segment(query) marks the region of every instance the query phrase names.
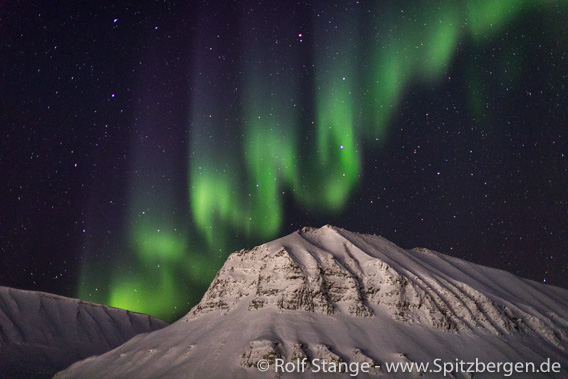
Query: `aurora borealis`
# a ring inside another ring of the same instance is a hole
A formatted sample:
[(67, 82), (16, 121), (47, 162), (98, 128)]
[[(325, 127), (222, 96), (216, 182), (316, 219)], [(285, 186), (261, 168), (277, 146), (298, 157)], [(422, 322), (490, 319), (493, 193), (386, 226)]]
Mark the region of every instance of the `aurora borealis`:
[(568, 80), (568, 7), (564, 1), (484, 0), (472, 2), (435, 1), (430, 3), (362, 1), (328, 2), (146, 2), (134, 5), (55, 5), (42, 9), (10, 1), (0, 3), (0, 32), (2, 36), (0, 98), (2, 191), (0, 284), (63, 294), (154, 315), (172, 321), (196, 303), (229, 253), (276, 238), (306, 225), (319, 226), (328, 223), (359, 232), (380, 234), (404, 247), (423, 246), (554, 285), (568, 287), (568, 194), (567, 88)]

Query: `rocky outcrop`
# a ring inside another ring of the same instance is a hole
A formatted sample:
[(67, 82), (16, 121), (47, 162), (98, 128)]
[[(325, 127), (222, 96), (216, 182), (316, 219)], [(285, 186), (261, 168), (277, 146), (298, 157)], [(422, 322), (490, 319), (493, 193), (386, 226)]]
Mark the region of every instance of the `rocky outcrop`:
[[(505, 334), (537, 329), (547, 335), (550, 342), (560, 346), (566, 337), (566, 330), (563, 324), (542, 324), (529, 314), (516, 307), (495, 301), (483, 293), (469, 285), (437, 272), (429, 271), (428, 266), (435, 262), (446, 264), (451, 258), (424, 248), (404, 250), (377, 236), (365, 236), (365, 243), (373, 246), (359, 246), (349, 239), (349, 233), (330, 226), (319, 229), (305, 228), (278, 243), (272, 243), (233, 253), (219, 272), (201, 301), (188, 315), (188, 319), (198, 317), (211, 312), (227, 313), (239, 306), (246, 306), (249, 312), (265, 308), (274, 308), (280, 311), (302, 311), (326, 314), (345, 313), (355, 317), (373, 317), (375, 312), (386, 312), (395, 320), (406, 323), (426, 325), (452, 333), (479, 328), (494, 334)], [(333, 244), (325, 245), (326, 240), (332, 240)], [(427, 263), (421, 262), (424, 256), (428, 258)], [(329, 235), (322, 239), (324, 233)]]

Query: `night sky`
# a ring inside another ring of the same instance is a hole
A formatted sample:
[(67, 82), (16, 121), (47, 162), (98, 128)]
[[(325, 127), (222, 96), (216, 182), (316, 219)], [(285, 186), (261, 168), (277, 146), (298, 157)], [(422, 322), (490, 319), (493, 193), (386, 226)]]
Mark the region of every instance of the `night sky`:
[(449, 1), (191, 1), (84, 2), (66, 1), (41, 2), (0, 0), (0, 285), (50, 292), (152, 314), (170, 321), (186, 313), (198, 301), (229, 253), (280, 237), (304, 226), (336, 225), (356, 232), (379, 234), (405, 248), (420, 246), (568, 289), (568, 3), (564, 1), (507, 0)]

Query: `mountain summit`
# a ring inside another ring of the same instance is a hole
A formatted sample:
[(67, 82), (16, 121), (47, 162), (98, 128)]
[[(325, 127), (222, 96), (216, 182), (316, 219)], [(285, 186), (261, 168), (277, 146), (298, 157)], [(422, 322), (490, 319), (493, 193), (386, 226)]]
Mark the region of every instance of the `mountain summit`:
[[(161, 330), (137, 337), (106, 354), (78, 362), (57, 377), (209, 377), (334, 377), (333, 371), (324, 372), (315, 362), (326, 362), (335, 368), (358, 367), (364, 363), (369, 370), (357, 373), (359, 377), (392, 376), (387, 366), (396, 363), (452, 363), (452, 377), (472, 377), (457, 366), (457, 362), (533, 362), (537, 368), (545, 361), (558, 363), (559, 373), (548, 373), (546, 377), (565, 377), (568, 364), (568, 291), (521, 278), (506, 272), (478, 265), (421, 248), (405, 250), (379, 236), (363, 235), (330, 226), (317, 229), (307, 228), (254, 248), (233, 253), (216, 276), (202, 300), (184, 318)], [(402, 376), (417, 376), (420, 370), (416, 365), (412, 372)], [(288, 373), (283, 369), (282, 362), (292, 364)], [(258, 370), (262, 363), (267, 363), (265, 372)], [(346, 378), (350, 373), (334, 373)]]

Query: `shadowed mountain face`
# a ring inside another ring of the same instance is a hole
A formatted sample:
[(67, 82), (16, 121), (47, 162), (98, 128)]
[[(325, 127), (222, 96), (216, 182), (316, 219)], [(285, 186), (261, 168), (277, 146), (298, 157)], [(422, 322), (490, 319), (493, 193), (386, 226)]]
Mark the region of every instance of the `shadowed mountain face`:
[[(537, 365), (549, 359), (562, 365), (562, 372), (547, 376), (566, 377), (568, 362), (568, 291), (523, 279), (502, 271), (477, 265), (425, 249), (405, 250), (378, 236), (361, 235), (330, 226), (317, 229), (306, 228), (285, 237), (254, 248), (233, 253), (215, 278), (202, 300), (183, 319), (159, 331), (136, 337), (113, 351), (75, 364), (57, 376), (63, 378), (101, 376), (136, 377), (206, 377), (211, 378), (238, 377), (319, 377), (313, 370), (305, 369), (303, 373), (284, 374), (275, 372), (277, 360), (295, 362), (300, 359), (350, 363), (368, 363), (372, 369), (360, 376), (392, 375), (385, 370), (388, 363), (445, 361), (522, 362), (533, 362)], [(256, 365), (264, 358), (270, 365), (268, 371), (260, 372)], [(454, 377), (470, 377), (470, 374), (454, 372)], [(405, 376), (417, 376), (416, 371)]]
[(97, 354), (101, 354), (122, 344), (138, 334), (157, 330), (168, 324), (150, 316), (45, 293), (19, 290), (0, 286), (0, 378), (49, 378), (74, 362)]

